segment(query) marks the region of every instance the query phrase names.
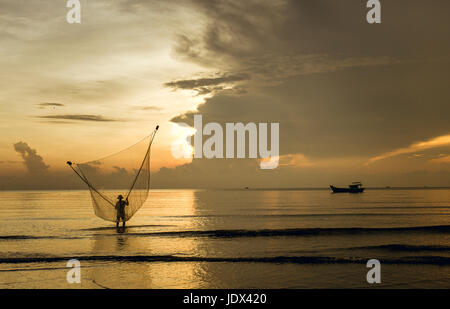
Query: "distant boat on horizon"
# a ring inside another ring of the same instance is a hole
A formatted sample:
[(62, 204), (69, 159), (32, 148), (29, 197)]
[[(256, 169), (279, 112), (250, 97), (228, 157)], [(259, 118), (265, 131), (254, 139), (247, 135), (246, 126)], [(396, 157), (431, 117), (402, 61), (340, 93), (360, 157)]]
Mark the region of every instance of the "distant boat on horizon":
[(362, 183), (360, 182), (353, 182), (352, 184), (347, 187), (349, 188), (341, 188), (330, 185), (330, 187), (334, 194), (335, 193), (361, 193), (363, 192), (365, 188), (362, 187)]

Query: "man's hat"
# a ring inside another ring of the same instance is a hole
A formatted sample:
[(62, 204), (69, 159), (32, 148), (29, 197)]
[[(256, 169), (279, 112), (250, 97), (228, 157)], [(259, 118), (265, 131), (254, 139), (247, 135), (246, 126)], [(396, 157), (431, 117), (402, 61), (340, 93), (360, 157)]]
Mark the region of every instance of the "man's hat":
[(120, 195), (116, 198), (121, 199), (123, 199), (123, 197), (124, 196)]

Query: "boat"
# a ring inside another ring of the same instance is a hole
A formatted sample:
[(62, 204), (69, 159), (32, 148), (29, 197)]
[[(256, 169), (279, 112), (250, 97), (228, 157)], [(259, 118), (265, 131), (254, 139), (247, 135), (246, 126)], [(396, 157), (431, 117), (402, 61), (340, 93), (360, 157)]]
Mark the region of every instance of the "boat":
[(330, 185), (330, 187), (334, 194), (335, 193), (361, 193), (363, 192), (365, 188), (362, 187), (362, 183), (360, 182), (353, 182), (352, 184), (347, 187), (349, 188), (341, 188)]

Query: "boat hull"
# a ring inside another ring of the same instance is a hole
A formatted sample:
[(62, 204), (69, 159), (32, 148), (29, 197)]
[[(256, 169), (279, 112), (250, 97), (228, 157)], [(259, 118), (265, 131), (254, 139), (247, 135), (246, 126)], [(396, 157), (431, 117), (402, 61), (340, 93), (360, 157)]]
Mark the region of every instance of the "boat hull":
[(364, 188), (342, 188), (331, 186), (330, 187), (334, 194), (335, 193), (362, 193), (364, 190)]

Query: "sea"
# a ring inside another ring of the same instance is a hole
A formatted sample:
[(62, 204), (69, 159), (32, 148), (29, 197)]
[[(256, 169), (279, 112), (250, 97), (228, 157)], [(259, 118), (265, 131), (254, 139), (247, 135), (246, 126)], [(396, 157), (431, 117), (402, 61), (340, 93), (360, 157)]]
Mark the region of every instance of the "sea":
[[(223, 289), (402, 288), (450, 288), (450, 189), (372, 189), (368, 188), (363, 194), (333, 194), (327, 189), (205, 190), (152, 190), (145, 204), (122, 229), (95, 216), (88, 191), (0, 191), (0, 289), (28, 288), (89, 289), (141, 288), (158, 289)], [(367, 261), (378, 260), (379, 283), (368, 280), (368, 274), (375, 266)]]

